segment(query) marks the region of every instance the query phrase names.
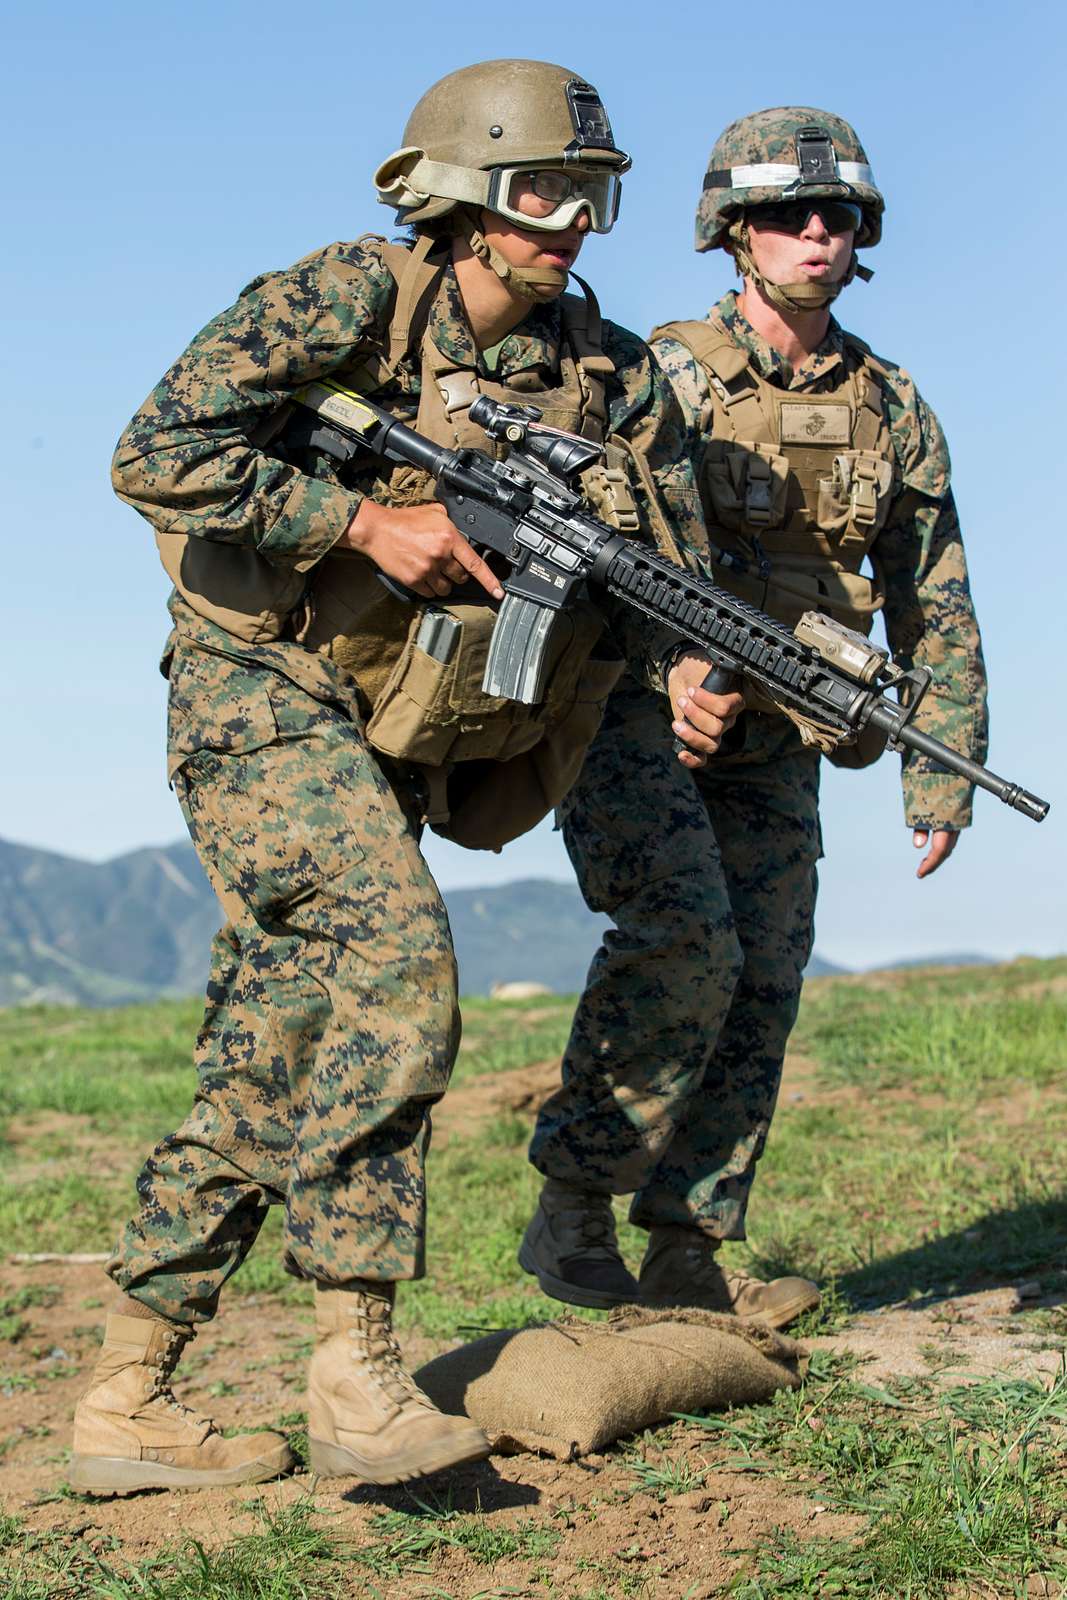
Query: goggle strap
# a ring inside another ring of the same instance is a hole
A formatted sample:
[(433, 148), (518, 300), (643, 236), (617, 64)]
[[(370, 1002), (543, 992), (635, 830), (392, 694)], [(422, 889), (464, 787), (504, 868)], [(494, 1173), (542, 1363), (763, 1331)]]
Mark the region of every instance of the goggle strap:
[(481, 207), (486, 204), (491, 176), (486, 172), (434, 161), (424, 155), (420, 157), (407, 172), (398, 176), (388, 188), (395, 190), (405, 190), (412, 196), (407, 205), (421, 204), (431, 197), (450, 199), (462, 204), (470, 204)]

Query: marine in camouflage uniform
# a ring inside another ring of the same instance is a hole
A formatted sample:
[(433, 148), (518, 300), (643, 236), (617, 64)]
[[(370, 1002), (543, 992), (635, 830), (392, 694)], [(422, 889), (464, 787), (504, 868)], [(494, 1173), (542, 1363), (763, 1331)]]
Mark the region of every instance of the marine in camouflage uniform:
[[(424, 1274), (425, 1178), (431, 1107), (445, 1091), (460, 1038), (455, 965), (445, 908), (418, 846), (432, 769), (399, 756), (379, 728), (401, 694), (414, 612), (375, 582), (376, 564), (442, 605), (468, 572), (497, 596), (500, 584), (432, 502), (433, 482), (370, 457), (343, 467), (293, 396), (327, 374), (454, 443), (476, 392), (518, 392), (622, 449), (640, 438), (652, 490), (618, 488), (619, 514), (650, 533), (657, 473), (678, 484), (678, 407), (640, 340), (560, 292), (588, 226), (609, 231), (627, 157), (617, 149), (595, 90), (564, 69), (537, 62), (497, 62), (466, 69), (434, 86), (412, 116), (399, 154), (379, 170), (379, 191), (417, 230), (411, 250), (372, 239), (332, 246), (254, 282), (195, 338), (128, 425), (114, 457), (117, 492), (152, 523), (175, 588), (163, 668), (169, 679), (168, 769), (193, 840), (228, 919), (214, 943), (191, 1116), (150, 1155), (138, 1182), (140, 1204), (108, 1269), (126, 1296), (76, 1420), (74, 1481), (93, 1490), (248, 1481), (281, 1470), (290, 1456), (274, 1434), (223, 1441), (207, 1419), (170, 1411), (169, 1372), (191, 1330), (214, 1314), (222, 1286), (246, 1256), (271, 1204), (284, 1204), (286, 1267), (315, 1284), (319, 1337), (309, 1381), (313, 1470), (390, 1482), (487, 1452), (480, 1430), (437, 1413), (403, 1370), (390, 1324), (393, 1284)], [(512, 737), (506, 706), (482, 698), (437, 712), (415, 705), (413, 736), (449, 740), (449, 765), (474, 751), (463, 717)], [(619, 631), (658, 683), (658, 637), (622, 620)], [(569, 665), (577, 698), (599, 665), (585, 649)]]
[[(713, 1253), (723, 1239), (742, 1239), (754, 1174), (765, 1144), (811, 945), (821, 839), (818, 809), (820, 755), (785, 717), (755, 702), (702, 770), (687, 771), (673, 753), (662, 705), (630, 677), (616, 690), (578, 781), (561, 808), (563, 834), (587, 903), (615, 920), (593, 962), (563, 1061), (562, 1085), (540, 1111), (530, 1157), (549, 1182), (523, 1249), (548, 1291), (579, 1303), (605, 1305), (635, 1297), (733, 1308), (783, 1325), (818, 1298), (815, 1286), (794, 1278), (768, 1285), (722, 1271)], [(928, 666), (934, 681), (916, 717), (917, 727), (981, 762), (986, 748), (985, 677), (943, 432), (908, 374), (844, 332), (825, 307), (857, 270), (855, 248), (842, 275), (783, 285), (760, 276), (749, 223), (773, 229), (786, 206), (787, 245), (810, 230), (809, 254), (827, 256), (832, 227), (861, 245), (877, 243), (883, 206), (865, 155), (849, 125), (809, 108), (783, 108), (746, 118), (725, 131), (712, 154), (697, 222), (697, 249), (730, 248), (746, 278), (745, 300), (727, 293), (702, 324), (670, 324), (653, 336), (653, 348), (682, 405), (701, 485), (715, 579), (792, 625), (809, 606), (864, 629), (881, 603), (889, 643), (901, 667)], [(971, 787), (910, 753), (903, 764), (904, 813), (919, 846), (934, 838), (926, 870), (939, 863), (971, 819)], [(638, 1287), (617, 1255), (606, 1196), (632, 1193), (631, 1220), (652, 1232)], [(808, 329), (821, 316), (816, 338), (790, 361), (743, 314), (756, 298), (765, 325)], [(827, 507), (834, 447), (813, 451), (806, 442), (835, 427), (851, 484)], [(840, 763), (857, 766), (878, 752), (844, 749)], [(812, 207), (845, 201), (828, 222)], [(865, 551), (874, 572), (859, 572)]]
[[(175, 628), (165, 658), (171, 685), (168, 739), (171, 773), (191, 833), (231, 923), (217, 938), (210, 1017), (199, 1048), (201, 1087), (192, 1127), (164, 1142), (142, 1177), (143, 1209), (127, 1231), (113, 1274), (121, 1285), (168, 1315), (192, 1322), (210, 1314), (219, 1290), (250, 1244), (269, 1196), (287, 1197), (287, 1259), (300, 1275), (324, 1281), (412, 1279), (423, 1274), (423, 1123), (447, 1083), (458, 1038), (454, 972), (443, 906), (411, 838), (421, 804), (415, 777), (365, 746), (359, 684), (333, 660), (288, 641), (245, 645), (175, 595), (170, 602)], [(319, 341), (331, 348), (331, 371), (342, 371), (369, 346), (381, 345), (395, 287), (374, 243), (336, 246), (253, 289), (200, 334), (134, 419), (119, 446), (115, 467), (124, 497), (141, 508), (168, 506), (168, 528), (192, 531), (220, 477), (209, 408), (224, 407), (225, 427), (253, 431), (268, 393), (261, 329), (285, 319), (287, 387), (320, 373)], [(295, 479), (292, 466), (243, 446), (246, 462), (227, 471), (226, 502), (208, 513), (214, 534), (229, 521), (271, 529), (265, 542), (289, 563), (322, 554), (355, 513), (358, 492), (328, 479)], [(640, 340), (606, 322), (602, 345), (614, 368), (608, 399), (611, 430), (670, 408), (653, 396), (652, 370)], [(498, 382), (554, 364), (560, 344), (560, 306), (537, 305), (498, 352)], [(440, 352), (484, 374), (449, 270), (429, 313), (429, 335)], [(413, 418), (421, 393), (421, 352), (416, 349), (375, 402)], [(281, 1129), (265, 1139), (288, 1082), (321, 1124), (302, 1126), (295, 1158)], [(218, 1182), (218, 1150), (232, 1152), (235, 1123), (239, 1136), (237, 1191)], [(190, 1186), (188, 1145), (212, 1149), (210, 1182)], [(233, 971), (233, 933), (252, 911), (255, 925), (240, 941), (240, 968)], [(338, 262), (346, 266), (344, 303), (333, 306)], [(251, 369), (238, 400), (230, 384), (237, 364)], [(208, 1213), (185, 1210), (204, 1186)], [(265, 1194), (252, 1194), (247, 1171), (257, 1172)]]

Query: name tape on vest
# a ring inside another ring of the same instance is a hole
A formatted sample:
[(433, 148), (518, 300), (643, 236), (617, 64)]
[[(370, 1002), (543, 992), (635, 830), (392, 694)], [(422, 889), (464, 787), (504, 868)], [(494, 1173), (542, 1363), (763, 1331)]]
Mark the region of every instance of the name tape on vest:
[(781, 406), (780, 443), (848, 445), (851, 438), (851, 408), (846, 404), (823, 404), (819, 405), (785, 402)]

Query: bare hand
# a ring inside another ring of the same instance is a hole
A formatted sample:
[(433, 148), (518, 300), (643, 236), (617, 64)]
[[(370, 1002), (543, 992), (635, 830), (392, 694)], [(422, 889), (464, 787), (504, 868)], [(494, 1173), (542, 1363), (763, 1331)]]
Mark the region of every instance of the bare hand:
[(366, 497), (337, 545), (358, 551), (371, 559), (381, 570), (427, 599), (447, 596), (454, 586), (472, 577), (496, 600), (503, 599), (504, 592), (497, 577), (450, 521), (443, 506), (435, 502), (402, 508), (383, 506)]
[(678, 755), (679, 762), (693, 770), (705, 767), (709, 756), (717, 752), (724, 733), (733, 725), (744, 706), (743, 696), (738, 691), (718, 696), (699, 687), (715, 663), (701, 651), (693, 650), (682, 654), (668, 673), (667, 687), (674, 717), (671, 728), (687, 748)]
[(913, 831), (913, 843), (916, 849), (922, 850), (930, 843), (930, 849), (919, 865), (916, 876), (921, 879), (935, 872), (952, 853), (960, 836), (957, 831), (944, 829), (933, 830), (932, 835), (929, 830), (920, 828)]

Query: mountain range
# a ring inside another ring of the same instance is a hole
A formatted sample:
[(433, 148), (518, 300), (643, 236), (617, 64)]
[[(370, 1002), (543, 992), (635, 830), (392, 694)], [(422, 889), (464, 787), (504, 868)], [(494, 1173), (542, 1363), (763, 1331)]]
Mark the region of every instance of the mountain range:
[[(198, 993), (203, 986), (211, 937), (220, 922), (218, 905), (189, 842), (136, 850), (104, 863), (91, 863), (0, 839), (0, 1005), (60, 1003), (103, 1006)], [(487, 888), (454, 890), (446, 894), (464, 994), (486, 994), (495, 982), (538, 981), (563, 994), (579, 990), (607, 919), (588, 911), (575, 885), (542, 879), (529, 879)], [(841, 970), (815, 955), (808, 970), (814, 976)]]

